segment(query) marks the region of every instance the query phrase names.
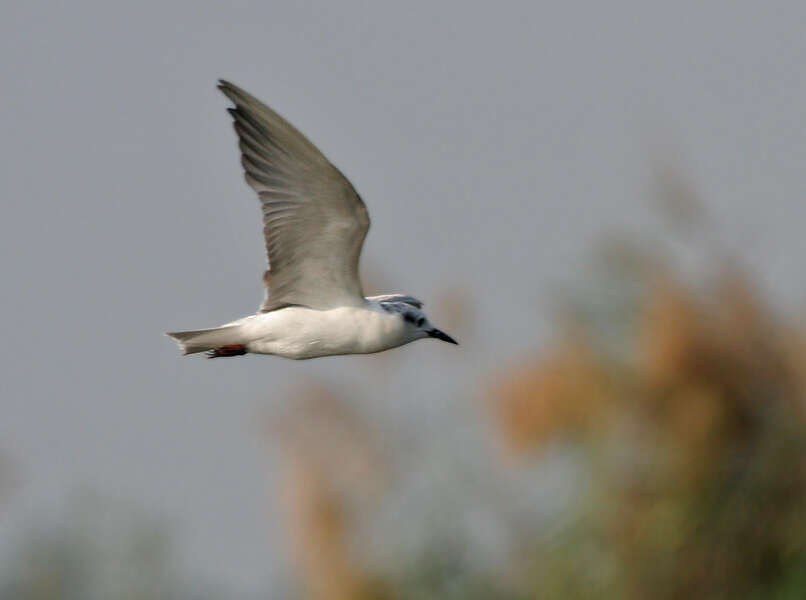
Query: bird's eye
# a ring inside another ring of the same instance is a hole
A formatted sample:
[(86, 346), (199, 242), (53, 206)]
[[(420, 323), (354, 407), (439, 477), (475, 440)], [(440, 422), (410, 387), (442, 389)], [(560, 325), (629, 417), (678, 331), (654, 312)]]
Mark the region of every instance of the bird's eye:
[(411, 323), (413, 324), (415, 320), (413, 315), (410, 313), (406, 313), (402, 316), (406, 322)]
[(421, 328), (424, 322), (424, 318), (420, 317), (417, 321), (417, 326)]

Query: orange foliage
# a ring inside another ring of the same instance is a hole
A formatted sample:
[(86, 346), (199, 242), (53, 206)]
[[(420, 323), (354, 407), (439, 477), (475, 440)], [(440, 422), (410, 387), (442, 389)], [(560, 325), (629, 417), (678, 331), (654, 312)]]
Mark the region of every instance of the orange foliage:
[(293, 557), (301, 576), (307, 598), (315, 600), (363, 600), (380, 597), (380, 592), (354, 552), (353, 536), (356, 528), (356, 515), (363, 510), (379, 490), (381, 469), (378, 456), (361, 421), (346, 405), (323, 389), (312, 389), (297, 400), (295, 411), (284, 419), (270, 423), (270, 432), (282, 442), (284, 463), (281, 499), (289, 529)]
[(527, 363), (506, 374), (495, 395), (494, 409), (496, 418), (510, 449), (517, 453), (532, 447), (537, 443), (546, 441), (553, 434), (586, 428), (606, 417), (604, 397), (609, 393), (606, 375), (590, 354), (585, 345), (576, 340), (567, 340), (546, 359), (535, 364)]
[[(570, 336), (551, 347), (544, 358), (526, 363), (509, 373), (493, 395), (493, 411), (502, 437), (510, 449), (519, 453), (540, 448), (553, 439), (568, 438), (588, 449), (607, 500), (594, 513), (598, 531), (606, 532), (606, 544), (629, 569), (622, 587), (633, 598), (661, 597), (732, 597), (781, 573), (788, 556), (806, 556), (806, 420), (803, 406), (806, 377), (806, 337), (765, 305), (749, 281), (734, 269), (728, 269), (702, 289), (694, 289), (672, 275), (650, 286), (635, 315), (635, 335), (626, 358), (590, 353), (595, 344), (582, 343), (579, 335)], [(612, 473), (624, 473), (623, 465), (608, 465), (601, 451), (616, 443), (641, 460), (629, 462), (626, 476), (612, 477)]]

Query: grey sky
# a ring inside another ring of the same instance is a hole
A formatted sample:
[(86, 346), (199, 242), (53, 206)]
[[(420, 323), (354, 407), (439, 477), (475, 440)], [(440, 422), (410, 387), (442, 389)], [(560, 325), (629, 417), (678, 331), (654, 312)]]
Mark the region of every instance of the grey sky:
[[(477, 397), (476, 383), (505, 360), (540, 345), (550, 327), (544, 301), (555, 282), (570, 279), (598, 234), (616, 227), (644, 228), (651, 220), (646, 198), (653, 149), (668, 147), (708, 200), (727, 238), (785, 303), (799, 302), (806, 291), (802, 274), (806, 137), (806, 6), (803, 2), (553, 3), (372, 3), (368, 2), (116, 3), (6, 3), (0, 19), (0, 169), (3, 342), (0, 346), (0, 448), (18, 463), (24, 484), (0, 518), (0, 554), (9, 531), (47, 511), (82, 485), (120, 496), (176, 521), (189, 567), (244, 589), (255, 589), (283, 567), (282, 530), (267, 514), (272, 458), (256, 432), (259, 409), (280, 406), (308, 376), (356, 389), (374, 389), (425, 439), (435, 420), (457, 411), (455, 392)], [(384, 357), (350, 357), (298, 363), (262, 357), (228, 361), (181, 359), (162, 331), (219, 324), (257, 308), (264, 265), (257, 201), (243, 181), (225, 101), (213, 85), (224, 76), (268, 102), (311, 138), (352, 181), (368, 205), (373, 220), (362, 265), (389, 289), (418, 295), (430, 306), (445, 289), (462, 288), (477, 294), (473, 331), (449, 331), (463, 346), (419, 342)], [(388, 381), (376, 374), (389, 360), (401, 363)]]

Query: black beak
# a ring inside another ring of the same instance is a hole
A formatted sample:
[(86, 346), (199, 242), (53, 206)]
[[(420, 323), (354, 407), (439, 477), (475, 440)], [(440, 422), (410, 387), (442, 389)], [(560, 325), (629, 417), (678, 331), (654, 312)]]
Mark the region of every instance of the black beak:
[(432, 329), (427, 332), (428, 336), (434, 338), (453, 344), (458, 345), (458, 343), (451, 337), (445, 333), (437, 329)]

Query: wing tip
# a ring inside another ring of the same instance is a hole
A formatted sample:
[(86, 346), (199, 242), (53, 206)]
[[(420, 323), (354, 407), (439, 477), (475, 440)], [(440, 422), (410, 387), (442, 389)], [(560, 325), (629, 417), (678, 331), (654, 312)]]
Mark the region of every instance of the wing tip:
[(231, 82), (225, 79), (218, 79), (216, 87), (231, 101), (237, 106), (243, 103), (245, 97), (248, 97), (248, 94), (238, 86)]

